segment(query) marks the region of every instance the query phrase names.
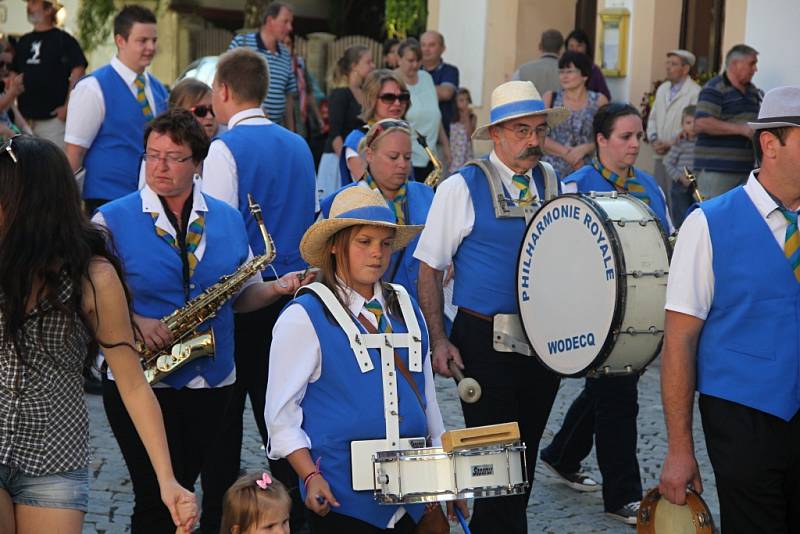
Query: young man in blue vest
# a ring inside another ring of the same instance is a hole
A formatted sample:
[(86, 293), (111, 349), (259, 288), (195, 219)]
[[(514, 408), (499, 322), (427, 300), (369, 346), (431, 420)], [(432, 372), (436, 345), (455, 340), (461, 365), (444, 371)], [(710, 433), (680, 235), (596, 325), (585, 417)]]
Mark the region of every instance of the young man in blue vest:
[(754, 144), (761, 167), (751, 172), (745, 184), (700, 205), (684, 222), (672, 259), (667, 290), (665, 338), (661, 372), (663, 405), (668, 435), (668, 449), (658, 486), (662, 495), (675, 504), (684, 504), (688, 485), (702, 492), (701, 478), (695, 457), (692, 430), (692, 408), (695, 388), (699, 393), (699, 406), (709, 457), (713, 467), (719, 501), (722, 531), (726, 533), (796, 532), (800, 512), (800, 349), (797, 342), (800, 329), (800, 257), (797, 219), (800, 206), (800, 87), (779, 87), (767, 93), (756, 121), (748, 124), (755, 131)]
[[(480, 382), (485, 393), (476, 404), (462, 404), (466, 425), (470, 427), (513, 421), (519, 422), (522, 440), (527, 444), (527, 477), (532, 482), (538, 446), (558, 388), (559, 377), (543, 366), (535, 357), (508, 350), (501, 352), (493, 349), (493, 322), (497, 316), (519, 314), (515, 283), (518, 253), (526, 227), (525, 209), (559, 193), (558, 182), (551, 166), (540, 163), (542, 145), (550, 127), (563, 121), (569, 114), (564, 108), (547, 109), (533, 83), (513, 80), (499, 86), (492, 93), (491, 123), (476, 130), (474, 138), (492, 140), (494, 148), (488, 158), (466, 166), (443, 182), (437, 190), (414, 256), (421, 261), (418, 285), (419, 299), (429, 329), (434, 371), (450, 377), (449, 360)], [(531, 486), (525, 494), (476, 500), (470, 527), (473, 533), (527, 533), (526, 509)], [(442, 283), (444, 273), (451, 264), (455, 265), (454, 303), (459, 307), (449, 341), (444, 331)], [(496, 217), (496, 197), (491, 190), (499, 192), (516, 213), (508, 217)]]
[[(239, 209), (244, 219), (253, 253), (257, 255), (264, 253), (264, 242), (255, 220), (249, 212), (247, 195), (251, 194), (262, 208), (266, 227), (273, 239), (277, 255), (270, 269), (264, 272), (265, 280), (307, 267), (299, 252), (300, 239), (314, 220), (316, 193), (313, 157), (303, 138), (267, 119), (261, 107), (269, 86), (268, 64), (255, 51), (239, 47), (220, 56), (213, 85), (212, 104), (218, 121), (229, 129), (212, 141), (203, 169), (203, 188), (205, 192)], [(222, 493), (238, 478), (242, 437), (242, 419), (246, 397), (249, 396), (258, 428), (265, 447), (268, 439), (264, 416), (264, 408), (272, 327), (288, 299), (283, 299), (257, 312), (236, 315), (235, 324), (235, 357), (237, 377), (226, 418), (229, 426), (223, 430), (213, 468), (203, 471), (204, 493), (209, 493), (209, 503), (220, 503)], [(297, 477), (285, 460), (271, 462), (273, 474), (291, 489), (297, 489)], [(293, 491), (297, 510), (305, 509), (298, 492)]]
[(143, 136), (146, 125), (154, 116), (165, 110), (168, 95), (165, 87), (153, 76), (145, 71), (155, 57), (157, 36), (156, 19), (152, 11), (137, 5), (127, 5), (114, 18), (114, 36), (117, 52), (109, 64), (99, 68), (75, 86), (69, 98), (65, 138), (65, 151), (74, 173), (85, 167), (85, 174), (82, 193), (87, 211), (91, 212), (108, 201), (119, 198), (137, 190), (143, 145)]

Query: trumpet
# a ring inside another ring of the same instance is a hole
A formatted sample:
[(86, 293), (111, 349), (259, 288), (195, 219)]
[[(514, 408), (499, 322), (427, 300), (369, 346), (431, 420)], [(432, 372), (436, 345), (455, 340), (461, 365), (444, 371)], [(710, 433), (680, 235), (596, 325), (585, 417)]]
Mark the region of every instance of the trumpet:
[(700, 192), (697, 181), (695, 177), (689, 170), (686, 166), (683, 167), (684, 174), (687, 179), (690, 183), (690, 188), (693, 198), (698, 202), (703, 202), (704, 198)]
[(443, 179), (443, 166), (427, 143), (424, 136), (420, 132), (416, 132), (418, 142), (429, 157), (434, 168), (428, 175), (425, 180), (424, 183), (432, 188), (436, 188)]

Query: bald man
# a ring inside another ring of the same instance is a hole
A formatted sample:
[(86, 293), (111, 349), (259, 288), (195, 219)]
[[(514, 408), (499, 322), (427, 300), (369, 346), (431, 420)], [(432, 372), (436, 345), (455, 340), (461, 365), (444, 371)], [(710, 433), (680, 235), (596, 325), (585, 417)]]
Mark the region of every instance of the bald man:
[(436, 88), (442, 119), (442, 123), (446, 133), (449, 137), (449, 127), (456, 115), (456, 94), (459, 87), (459, 69), (453, 65), (446, 63), (441, 59), (445, 48), (444, 36), (440, 33), (432, 30), (422, 34), (420, 41), (422, 52), (422, 68), (432, 76)]

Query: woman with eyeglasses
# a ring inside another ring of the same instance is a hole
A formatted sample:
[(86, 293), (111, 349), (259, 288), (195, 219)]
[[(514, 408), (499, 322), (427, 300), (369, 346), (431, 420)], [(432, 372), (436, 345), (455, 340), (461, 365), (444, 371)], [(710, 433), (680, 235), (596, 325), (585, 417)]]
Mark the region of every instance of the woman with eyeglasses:
[[(445, 170), (451, 157), (449, 141), (442, 125), (438, 99), (435, 86), (432, 77), (424, 69), (420, 69), (422, 56), (421, 46), (418, 40), (414, 38), (408, 38), (401, 42), (398, 49), (399, 59), (399, 66), (396, 71), (406, 84), (411, 95), (411, 101), (412, 105), (406, 117), (413, 129), (424, 137), (427, 145), (431, 150), (436, 151), (437, 144), (441, 145), (444, 161), (441, 162)], [(434, 170), (434, 165), (414, 134), (412, 162), (416, 181), (424, 182), (430, 172)]]
[(129, 291), (122, 281), (122, 266), (104, 232), (90, 224), (83, 211), (77, 186), (64, 152), (48, 140), (20, 134), (0, 145), (0, 533), (49, 532), (80, 534), (89, 499), (89, 424), (83, 393), (83, 370), (93, 364), (98, 347), (102, 348), (109, 368), (116, 374), (123, 415), (136, 423), (130, 437), (142, 444), (142, 456), (152, 469), (152, 498), (164, 510), (165, 522), (173, 533), (178, 523), (190, 531), (197, 513), (193, 494), (175, 478), (180, 469), (171, 461), (161, 411), (141, 369), (132, 326)]
[[(252, 257), (243, 220), (239, 211), (203, 193), (195, 180), (200, 164), (207, 154), (210, 141), (193, 114), (186, 110), (173, 108), (155, 118), (145, 130), (146, 187), (101, 207), (93, 220), (110, 230), (126, 272), (126, 281), (132, 292), (134, 321), (148, 350), (170, 349), (174, 341), (172, 333), (161, 320), (217, 282), (223, 276), (234, 272)], [(223, 305), (212, 319), (198, 328), (202, 331), (214, 330), (214, 356), (197, 359), (173, 372), (154, 385), (153, 390), (164, 414), (167, 436), (179, 482), (186, 487), (193, 487), (220, 430), (224, 410), (235, 379), (233, 313), (253, 311), (295, 291), (301, 284), (297, 273), (289, 273), (276, 281), (262, 282), (260, 273), (256, 273)], [(169, 515), (158, 499), (153, 468), (123, 406), (115, 375), (109, 373), (103, 382), (103, 397), (106, 413), (130, 473), (135, 499), (132, 520), (132, 533), (165, 533), (170, 531)], [(222, 505), (204, 502), (203, 523), (214, 520), (206, 512), (211, 508), (219, 511)]]
[(571, 112), (568, 119), (552, 129), (544, 144), (545, 157), (543, 159), (554, 167), (560, 178), (564, 178), (590, 161), (595, 148), (592, 129), (592, 122), (595, 114), (600, 107), (608, 103), (608, 99), (603, 94), (588, 90), (587, 85), (591, 71), (591, 60), (585, 54), (567, 51), (563, 54), (558, 62), (561, 89), (554, 93), (549, 91), (542, 96), (547, 108), (564, 107)]
[[(344, 187), (361, 187), (379, 191), (396, 216), (398, 224), (424, 224), (433, 199), (434, 192), (429, 186), (409, 179), (411, 175), (412, 143), (412, 130), (406, 121), (398, 119), (384, 119), (372, 124), (360, 144), (360, 152), (365, 163), (365, 172), (362, 180)], [(406, 249), (394, 253), (384, 278), (387, 281), (403, 285), (416, 300), (417, 297), (417, 281), (419, 269), (419, 261), (412, 256), (419, 237), (415, 237)], [(336, 192), (320, 202), (321, 218), (328, 217)]]
[(364, 121), (364, 125), (351, 131), (345, 139), (340, 159), (340, 171), (344, 181), (358, 181), (363, 177), (366, 167), (362, 157), (358, 153), (359, 143), (373, 124), (384, 119), (403, 119), (410, 106), (411, 97), (403, 80), (394, 72), (384, 69), (372, 71), (366, 78), (363, 87), (363, 111), (360, 118)]

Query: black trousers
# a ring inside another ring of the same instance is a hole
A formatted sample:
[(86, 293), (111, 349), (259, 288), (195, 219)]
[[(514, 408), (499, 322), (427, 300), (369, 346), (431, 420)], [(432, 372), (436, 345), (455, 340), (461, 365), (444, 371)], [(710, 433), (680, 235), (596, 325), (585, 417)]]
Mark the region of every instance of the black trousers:
[(459, 311), (454, 322), (451, 339), (460, 352), (465, 365), (464, 375), (477, 379), (482, 389), (482, 395), (479, 401), (473, 404), (461, 403), (466, 425), (470, 427), (518, 421), (522, 439), (526, 445), (527, 474), (530, 485), (524, 495), (481, 499), (475, 500), (470, 528), (474, 534), (517, 533), (527, 533), (526, 509), (531, 490), (539, 443), (557, 393), (560, 377), (543, 366), (536, 358), (513, 353), (495, 352), (492, 346), (493, 329), (492, 323)]
[(392, 529), (384, 529), (378, 528), (370, 524), (351, 517), (333, 512), (329, 512), (326, 516), (322, 517), (312, 512), (310, 514), (311, 534), (379, 534), (383, 533), (396, 534), (413, 534), (415, 527), (414, 521), (406, 514), (398, 521)]
[[(223, 414), (232, 386), (217, 388), (191, 389), (153, 388), (162, 411), (174, 475), (181, 485), (192, 490), (206, 458), (219, 431)], [(119, 445), (130, 474), (135, 497), (131, 526), (132, 534), (174, 534), (175, 528), (169, 512), (161, 500), (157, 478), (146, 451), (124, 406), (115, 382), (104, 377), (103, 382), (103, 398), (105, 410), (113, 433)]]
[(602, 491), (605, 511), (612, 512), (633, 501), (640, 501), (642, 497), (642, 487), (636, 451), (637, 444), (638, 386), (639, 374), (624, 376), (587, 378), (584, 389), (573, 402), (565, 416), (561, 428), (554, 437), (552, 443), (542, 450), (541, 458), (560, 471), (567, 473), (580, 472), (581, 462), (590, 454), (594, 440), (596, 446), (598, 463), (603, 479)]
[(722, 534), (800, 533), (800, 413), (787, 422), (777, 417), (737, 403), (700, 394), (699, 405), (708, 453), (713, 467), (720, 507)]
[[(269, 350), (272, 340), (272, 329), (281, 311), (290, 298), (284, 297), (271, 305), (255, 312), (235, 314), (235, 357), (237, 376), (224, 417), (224, 422), (209, 463), (204, 466), (202, 472), (203, 502), (203, 517), (200, 524), (204, 533), (219, 533), (224, 492), (239, 478), (243, 432), (243, 416), (246, 400), (249, 396), (255, 421), (264, 445), (268, 444), (268, 437), (264, 414), (269, 362)], [(293, 500), (291, 527), (293, 531), (300, 531), (305, 521), (305, 506), (300, 496), (297, 475), (286, 460), (268, 461), (272, 475), (286, 485)]]
[(435, 168), (432, 162), (430, 162), (424, 167), (413, 167), (414, 173), (414, 178), (416, 182), (422, 182), (424, 183), (427, 177)]

